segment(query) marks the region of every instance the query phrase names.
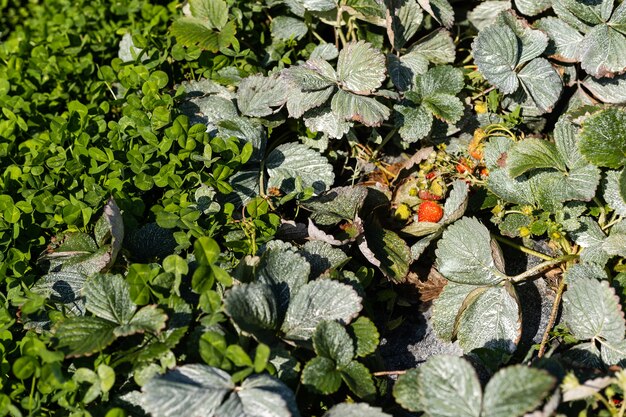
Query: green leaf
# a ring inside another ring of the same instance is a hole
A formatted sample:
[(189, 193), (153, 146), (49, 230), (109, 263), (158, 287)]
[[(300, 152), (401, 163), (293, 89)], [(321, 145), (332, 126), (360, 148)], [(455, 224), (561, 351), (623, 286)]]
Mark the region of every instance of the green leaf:
[(317, 240), (313, 240), (305, 243), (300, 252), (310, 264), (311, 268), (310, 278), (313, 279), (318, 277), (329, 271), (340, 267), (346, 263), (350, 258), (345, 253), (342, 249), (336, 248), (325, 242)]
[(380, 126), (383, 122), (389, 118), (391, 112), (389, 108), (372, 97), (368, 97), (347, 92), (343, 90), (338, 90), (333, 97), (331, 101), (331, 110), (341, 119), (349, 121), (355, 121), (369, 127), (373, 127)]
[(580, 152), (592, 163), (600, 167), (618, 168), (622, 166), (626, 160), (626, 112), (617, 108), (610, 108), (599, 112), (591, 116), (584, 122), (580, 142)]
[(337, 391), (341, 385), (341, 373), (336, 370), (336, 366), (334, 361), (325, 357), (316, 357), (309, 361), (305, 366), (302, 373), (302, 383), (306, 386), (312, 387), (321, 394), (331, 394)]
[(600, 338), (611, 343), (618, 343), (623, 340), (626, 329), (623, 313), (614, 289), (607, 284), (605, 272), (597, 266), (578, 264), (569, 268), (566, 272), (565, 278), (568, 284), (567, 290), (563, 296), (563, 319), (574, 336), (580, 340), (587, 340)]
[(550, 42), (547, 49), (547, 54), (561, 61), (568, 62), (577, 62), (580, 58), (580, 46), (584, 36), (575, 29), (562, 20), (555, 17), (546, 17), (536, 21), (535, 26), (546, 33), (550, 37)]
[(606, 366), (611, 366), (615, 365), (623, 367), (626, 362), (626, 340), (620, 342), (615, 344), (604, 342), (602, 343), (600, 352), (602, 360)]
[(515, 0), (515, 5), (517, 9), (523, 14), (529, 16), (534, 16), (550, 8), (552, 4), (552, 0)]
[(385, 413), (379, 408), (370, 406), (370, 405), (362, 403), (342, 403), (334, 406), (323, 415), (323, 417), (391, 417), (391, 415)]
[(581, 21), (591, 25), (596, 25), (608, 21), (611, 15), (613, 8), (614, 0), (603, 0), (590, 2), (586, 1), (570, 0), (553, 0), (555, 8), (558, 5), (565, 9), (574, 16)]
[(611, 209), (615, 210), (616, 213), (622, 216), (626, 216), (626, 200), (623, 195), (623, 185), (622, 187), (624, 175), (624, 169), (621, 173), (617, 171), (607, 171), (603, 197)]
[(400, 0), (392, 0), (387, 3), (389, 16), (387, 19), (387, 35), (395, 50), (400, 50), (417, 31), (423, 19), (423, 15), (421, 9), (415, 0), (410, 0), (406, 1)]
[(376, 393), (376, 389), (370, 372), (366, 366), (356, 361), (351, 361), (348, 365), (340, 369), (341, 373), (341, 377), (351, 391), (358, 397), (362, 399), (371, 401), (375, 399)]
[[(330, 43), (325, 43), (321, 42), (323, 43), (318, 44), (311, 53), (310, 58), (312, 59), (316, 59), (329, 61), (337, 58), (339, 52), (337, 48), (334, 44)], [(354, 1), (350, 0), (348, 1)]]
[(242, 207), (255, 197), (259, 196), (260, 192), (260, 170), (258, 166), (242, 170), (234, 174), (229, 178), (229, 182), (232, 186), (233, 192), (227, 197), (227, 201), (233, 203), (238, 207)]
[(218, 367), (223, 366), (228, 363), (226, 356), (227, 343), (223, 335), (213, 331), (207, 331), (199, 338), (199, 352), (200, 356), (208, 365)]
[(287, 89), (284, 81), (280, 78), (275, 76), (265, 77), (261, 75), (253, 75), (246, 78), (239, 84), (239, 88), (237, 94), (237, 105), (242, 114), (253, 117), (261, 117), (268, 116), (276, 112), (275, 108), (282, 106), (287, 100)]
[(299, 179), (303, 188), (309, 187), (313, 187), (316, 193), (320, 193), (329, 189), (332, 185), (335, 178), (332, 165), (328, 163), (327, 159), (317, 151), (299, 143), (287, 143), (278, 146), (268, 156), (265, 164), (269, 177), (267, 187), (277, 187), (285, 193), (293, 192), (296, 188), (296, 178), (300, 178)]
[(220, 254), (220, 250), (219, 246), (215, 240), (209, 237), (203, 236), (197, 239), (194, 243), (194, 254), (196, 259), (199, 264), (204, 266), (208, 266), (212, 265), (217, 262), (218, 258)]
[[(257, 375), (246, 379), (241, 386), (241, 390), (238, 392), (239, 398), (235, 399), (232, 395), (216, 414), (222, 416), (229, 417), (233, 417), (245, 415), (259, 415), (271, 417), (299, 417), (300, 414), (298, 410), (294, 393), (284, 383), (277, 379), (268, 375)], [(241, 412), (228, 415), (225, 411), (233, 408), (229, 403), (241, 403)]]
[(355, 353), (357, 357), (362, 357), (367, 356), (375, 352), (378, 347), (380, 340), (380, 335), (374, 323), (369, 319), (367, 317), (361, 316), (351, 324), (349, 329), (353, 335), (356, 342), (356, 351)]
[(607, 237), (596, 221), (588, 217), (582, 217), (580, 220), (581, 227), (571, 233), (572, 236), (577, 244), (581, 246), (583, 249), (580, 255), (581, 260), (586, 263), (593, 263), (604, 267), (610, 257), (603, 247)]
[(616, 73), (622, 73), (626, 68), (626, 37), (621, 33), (605, 24), (601, 24), (594, 27), (590, 32), (586, 34), (580, 45), (580, 55), (581, 67), (589, 74), (597, 78), (609, 76)]
[(515, 290), (508, 284), (503, 287), (483, 287), (476, 290), (468, 296), (464, 302), (463, 310), (458, 321), (457, 337), (462, 348), (466, 352), (479, 348), (498, 349), (513, 353), (521, 336), (521, 311)]
[(185, 275), (189, 272), (189, 267), (187, 263), (183, 258), (178, 255), (168, 255), (163, 261), (162, 265), (165, 272), (171, 273), (178, 277), (181, 277)]
[(216, 32), (209, 27), (206, 20), (193, 17), (182, 17), (174, 21), (171, 27), (171, 32), (176, 38), (178, 42), (186, 46), (197, 46), (203, 49), (213, 52), (218, 52), (220, 48), (229, 46), (234, 38), (236, 27), (234, 22), (229, 22), (222, 28), (221, 32)]
[(512, 30), (519, 40), (520, 51), (520, 55), (518, 64), (522, 64), (528, 62), (541, 55), (548, 45), (548, 38), (546, 34), (539, 30), (533, 29), (525, 20), (520, 18), (511, 10), (498, 15), (496, 19), (497, 25), (503, 25), (507, 26)]
[(403, 140), (409, 143), (414, 143), (427, 136), (430, 132), (433, 122), (433, 114), (421, 106), (415, 107), (398, 104), (393, 107), (396, 111), (396, 119), (395, 123), (398, 128), (399, 126), (399, 133)]
[(302, 0), (302, 4), (307, 10), (321, 12), (329, 11), (335, 9), (337, 6), (337, 0)]
[(418, 77), (418, 84), (416, 90), (421, 97), (425, 98), (440, 94), (455, 96), (460, 93), (464, 86), (464, 77), (462, 71), (449, 65), (445, 65), (432, 68), (425, 74)]
[(308, 27), (302, 20), (288, 16), (275, 16), (272, 21), (270, 28), (273, 37), (283, 40), (288, 40), (293, 39), (300, 40), (308, 33)]
[(395, 87), (401, 91), (406, 91), (412, 87), (414, 78), (418, 74), (422, 74), (426, 72), (428, 68), (428, 60), (421, 54), (417, 52), (412, 52), (399, 57), (390, 53), (387, 57), (389, 75)]
[(503, 200), (522, 205), (531, 205), (535, 203), (530, 182), (526, 176), (515, 178), (511, 178), (506, 169), (503, 168), (502, 160), (504, 159), (513, 145), (513, 143), (509, 138), (501, 137), (494, 137), (489, 140), (485, 147), (485, 161), (489, 170), (488, 187), (491, 192)]
[(124, 279), (119, 275), (98, 274), (88, 279), (83, 290), (86, 301), (86, 309), (95, 315), (103, 319), (119, 324), (128, 324), (134, 315), (136, 308), (130, 296), (130, 288)]
[(494, 285), (506, 279), (504, 273), (497, 268), (492, 252), (491, 238), (487, 228), (474, 218), (465, 217), (454, 223), (444, 232), (436, 250), (437, 260), (437, 267), (440, 273), (451, 281), (464, 284), (481, 285)]
[(606, 239), (603, 245), (603, 250), (608, 254), (612, 256), (626, 257), (626, 222), (621, 221), (611, 227), (611, 230), (609, 235)]
[(502, 369), (494, 375), (485, 388), (483, 404), (483, 411), (481, 416), (490, 417), (508, 417), (521, 416), (537, 408), (553, 389), (556, 383), (555, 378), (543, 370), (528, 368), (521, 365), (517, 365)]
[(287, 99), (287, 109), (291, 118), (300, 118), (309, 110), (322, 106), (331, 96), (335, 88), (329, 87), (323, 90), (313, 91), (309, 92), (300, 90), (297, 86), (296, 88), (291, 89)]
[(313, 132), (322, 132), (329, 136), (329, 137), (339, 139), (346, 135), (352, 126), (352, 123), (347, 121), (332, 111), (329, 105), (326, 106), (312, 109), (306, 113), (304, 121), (307, 128)]
[(626, 7), (623, 3), (618, 4), (613, 13), (609, 22), (610, 26), (621, 33), (626, 34)]
[(459, 284), (448, 280), (440, 296), (433, 301), (432, 325), (435, 332), (439, 338), (448, 341), (452, 341), (456, 336), (456, 330), (457, 318), (459, 315), (459, 310), (470, 293), (476, 289), (475, 285)]
[(253, 365), (252, 361), (249, 356), (246, 352), (241, 346), (237, 345), (229, 345), (226, 351), (226, 357), (231, 361), (232, 361), (235, 366), (240, 367), (252, 367)]
[(61, 271), (47, 274), (40, 278), (31, 289), (34, 292), (45, 296), (52, 301), (68, 305), (70, 311), (79, 315), (83, 315), (85, 310), (84, 305), (84, 299), (82, 292), (84, 286), (87, 278), (84, 274), (73, 272)]
[(418, 0), (419, 5), (437, 21), (441, 24), (447, 28), (449, 28), (453, 25), (454, 21), (454, 9), (447, 0)]
[(529, 138), (517, 143), (512, 148), (508, 154), (506, 163), (510, 175), (514, 178), (530, 170), (542, 168), (549, 168), (556, 169), (560, 171), (566, 171), (565, 162), (557, 150), (556, 145), (548, 141), (535, 138)]
[(383, 3), (379, 3), (375, 0), (346, 0), (345, 4), (349, 7), (360, 13), (366, 17), (377, 17), (383, 19), (385, 18), (385, 8)]
[(542, 113), (547, 112), (551, 112), (561, 94), (562, 88), (562, 82), (558, 73), (546, 59), (542, 58), (536, 58), (531, 61), (518, 73), (518, 77), (525, 92), (535, 107), (537, 107)]
[(498, 15), (503, 11), (511, 9), (512, 7), (511, 1), (507, 0), (501, 1), (484, 1), (479, 4), (472, 10), (468, 13), (468, 21), (480, 31), (484, 30), (488, 26), (494, 23)]
[(310, 265), (302, 255), (288, 250), (277, 250), (276, 249), (266, 251), (262, 258), (257, 271), (257, 282), (264, 283), (271, 287), (277, 301), (278, 307), (279, 317), (283, 318), (291, 299), (307, 282), (310, 274)]
[(344, 326), (337, 322), (333, 321), (324, 321), (318, 324), (312, 337), (313, 346), (318, 356), (325, 357), (331, 359), (337, 364), (337, 368), (341, 369), (349, 364), (353, 359), (355, 354), (353, 341), (346, 330)]
[(441, 355), (432, 357), (423, 365), (419, 369), (411, 370), (404, 375), (400, 376), (394, 387), (393, 394), (398, 403), (410, 411), (424, 411), (427, 415), (445, 417), (480, 417), (482, 397), (481, 388), (475, 371), (467, 361), (461, 358)]
[(345, 324), (349, 323), (353, 318), (357, 316), (362, 307), (361, 298), (352, 287), (335, 281), (320, 279), (308, 283), (302, 287), (300, 291), (294, 295), (287, 311), (281, 330), (284, 334), (286, 339), (293, 340), (308, 340), (313, 334), (319, 322), (338, 320)]
[(467, 207), (469, 192), (469, 185), (462, 180), (456, 180), (452, 183), (452, 187), (445, 201), (444, 210), (443, 222), (447, 224), (451, 223), (462, 217)]
[(62, 322), (57, 328), (54, 334), (59, 341), (58, 346), (67, 349), (67, 355), (70, 357), (91, 355), (104, 349), (115, 340), (114, 331), (117, 325), (110, 321), (95, 317), (88, 316), (84, 317), (75, 317), (69, 318)]
[(167, 316), (163, 311), (152, 305), (150, 306), (145, 306), (138, 311), (128, 323), (117, 327), (114, 332), (117, 337), (147, 332), (156, 334), (165, 328)]
[(193, 16), (200, 19), (206, 20), (209, 28), (220, 30), (228, 23), (228, 4), (223, 0), (190, 0), (189, 4), (190, 6), (190, 10)]
[(240, 387), (234, 387), (229, 374), (219, 369), (199, 364), (188, 364), (176, 368), (164, 375), (156, 376), (143, 386), (140, 400), (141, 406), (154, 417), (192, 417), (200, 415), (213, 416), (236, 417), (246, 415), (261, 415), (269, 417), (299, 417), (293, 392), (277, 379), (266, 375), (254, 376), (246, 379)]
[(453, 124), (457, 123), (462, 118), (464, 111), (464, 105), (458, 97), (446, 94), (433, 94), (424, 98), (422, 102), (424, 107), (430, 111), (435, 117), (448, 123)]
[[(419, 55), (425, 58), (432, 63), (436, 65), (446, 64), (450, 64), (454, 62), (456, 57), (456, 49), (453, 38), (449, 31), (442, 28), (440, 28), (420, 39), (410, 48), (410, 52), (403, 57), (410, 55)], [(426, 68), (424, 70), (417, 73), (422, 73), (426, 72)]]
[(363, 186), (345, 187), (333, 188), (321, 196), (315, 197), (304, 202), (303, 205), (306, 209), (311, 211), (311, 219), (316, 223), (323, 226), (328, 226), (337, 224), (343, 220), (354, 221), (356, 218), (368, 194), (368, 188)]
[(491, 83), (501, 90), (504, 94), (512, 94), (519, 88), (519, 82), (515, 70), (520, 58), (520, 52), (518, 46), (518, 39), (513, 31), (509, 27), (502, 25), (493, 25), (487, 27), (481, 31), (475, 39), (472, 45), (472, 51), (476, 65), (483, 76)]
[(259, 373), (266, 369), (271, 353), (270, 347), (262, 343), (257, 346), (255, 355), (254, 360), (254, 372)]
[(386, 77), (385, 57), (379, 50), (369, 43), (364, 41), (349, 42), (339, 53), (337, 65), (337, 76), (340, 87), (346, 90), (362, 94), (367, 94), (379, 88)]
[(262, 339), (271, 338), (278, 323), (278, 309), (277, 302), (270, 286), (260, 283), (252, 283), (250, 284), (244, 284), (231, 288), (226, 294), (224, 300), (224, 307), (225, 311), (242, 330)]
[[(578, 130), (569, 118), (562, 118), (556, 125), (554, 134), (555, 148), (550, 144), (541, 144), (539, 140), (522, 141), (516, 144), (507, 139), (493, 138), (485, 149), (485, 157), (490, 170), (489, 183), (490, 190), (503, 199), (518, 204), (529, 204), (556, 211), (565, 201), (576, 200), (588, 201), (594, 197), (599, 180), (599, 170), (587, 162), (578, 149), (579, 139)], [(514, 179), (509, 173), (517, 174), (528, 171), (529, 175), (521, 175)], [(544, 170), (552, 163), (554, 170)], [(544, 151), (550, 153), (543, 156), (539, 154)], [(508, 168), (510, 154), (512, 163)]]
[(334, 86), (337, 81), (337, 77), (333, 68), (325, 61), (318, 59), (311, 59), (304, 64), (297, 66), (293, 66), (282, 71), (282, 75), (287, 81), (291, 83), (303, 92), (310, 92), (326, 90), (330, 87)]
[(590, 76), (583, 80), (582, 85), (593, 94), (594, 97), (605, 103), (614, 104), (626, 104), (626, 75), (620, 75), (612, 78), (608, 78), (596, 79)]
[(21, 380), (29, 379), (33, 375), (37, 369), (39, 365), (37, 359), (31, 356), (22, 356), (17, 359), (13, 364), (12, 368), (14, 376)]
[(372, 221), (365, 230), (364, 237), (359, 245), (359, 249), (366, 259), (379, 268), (388, 279), (397, 282), (403, 282), (409, 272), (409, 267), (412, 259), (410, 249), (404, 240), (396, 233), (390, 230), (385, 229), (376, 221)]

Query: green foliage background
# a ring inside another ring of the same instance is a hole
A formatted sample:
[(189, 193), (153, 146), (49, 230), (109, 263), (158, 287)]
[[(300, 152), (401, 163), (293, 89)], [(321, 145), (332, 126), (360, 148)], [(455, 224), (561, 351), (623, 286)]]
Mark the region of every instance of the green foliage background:
[[(439, 0), (192, 0), (187, 3), (140, 0), (0, 1), (0, 416), (328, 416), (521, 416), (536, 409), (544, 415), (624, 415), (626, 344), (623, 306), (626, 250), (626, 114), (621, 106), (626, 103), (626, 2), (615, 1), (551, 0), (470, 2)], [(436, 356), (414, 370), (388, 370), (378, 347), (410, 315), (432, 303), (432, 326), (439, 339), (458, 343), (466, 358)], [(521, 352), (524, 300), (518, 288), (549, 270), (556, 272), (554, 309), (542, 341)], [(541, 260), (524, 272), (511, 274), (499, 243)], [(440, 221), (419, 221), (419, 206), (424, 200), (436, 201), (442, 212)]]

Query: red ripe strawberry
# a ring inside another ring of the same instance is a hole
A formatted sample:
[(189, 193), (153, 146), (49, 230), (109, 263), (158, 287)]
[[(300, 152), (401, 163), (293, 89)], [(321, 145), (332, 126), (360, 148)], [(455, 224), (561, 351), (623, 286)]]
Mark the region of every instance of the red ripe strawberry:
[(433, 201), (424, 201), (419, 205), (418, 212), (418, 222), (431, 222), (435, 223), (439, 221), (443, 216), (443, 210), (440, 205)]

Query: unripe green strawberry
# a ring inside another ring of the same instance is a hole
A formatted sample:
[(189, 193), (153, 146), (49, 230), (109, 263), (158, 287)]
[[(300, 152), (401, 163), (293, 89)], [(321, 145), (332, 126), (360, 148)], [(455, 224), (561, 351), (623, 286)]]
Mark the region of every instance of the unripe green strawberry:
[(435, 223), (439, 221), (443, 216), (443, 210), (441, 206), (435, 202), (426, 200), (421, 203), (418, 209), (418, 222), (431, 222)]

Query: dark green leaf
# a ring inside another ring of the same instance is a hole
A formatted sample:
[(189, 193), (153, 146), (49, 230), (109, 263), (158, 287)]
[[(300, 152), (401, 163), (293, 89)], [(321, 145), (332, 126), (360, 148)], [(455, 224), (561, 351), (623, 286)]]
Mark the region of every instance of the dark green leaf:
[(115, 323), (96, 317), (75, 317), (67, 319), (60, 324), (54, 333), (59, 342), (58, 346), (61, 348), (66, 348), (68, 356), (81, 356), (90, 355), (104, 349), (115, 340), (114, 331), (116, 327)]
[(323, 394), (330, 394), (336, 392), (341, 385), (341, 376), (340, 372), (336, 370), (336, 363), (330, 359), (323, 357), (316, 357), (307, 363), (304, 368), (302, 374), (302, 382), (305, 386), (309, 386), (313, 388), (317, 391)]
[(343, 325), (334, 321), (322, 321), (316, 328), (312, 338), (314, 349), (318, 356), (331, 359), (337, 364), (337, 368), (341, 369), (349, 364), (354, 357), (354, 343)]
[(272, 335), (278, 324), (278, 309), (275, 297), (269, 285), (258, 283), (252, 283), (250, 284), (244, 284), (231, 288), (227, 293), (224, 299), (224, 308), (226, 312), (241, 329), (263, 339)]
[(359, 248), (364, 256), (373, 264), (379, 268), (387, 278), (397, 282), (402, 282), (408, 274), (410, 264), (412, 259), (410, 249), (404, 240), (398, 236), (395, 232), (383, 228), (374, 220), (365, 230), (364, 240), (359, 244)]
[(580, 150), (585, 157), (592, 163), (598, 166), (613, 168), (618, 168), (622, 166), (626, 160), (626, 112), (617, 108), (611, 108), (599, 112), (591, 116), (584, 123), (580, 143)]
[(359, 398), (370, 401), (375, 399), (376, 389), (371, 374), (366, 366), (356, 361), (352, 361), (346, 366), (341, 369), (341, 377), (352, 392)]
[(350, 329), (356, 341), (356, 356), (361, 357), (369, 355), (375, 352), (378, 347), (380, 335), (374, 323), (368, 318), (361, 316), (350, 325)]

